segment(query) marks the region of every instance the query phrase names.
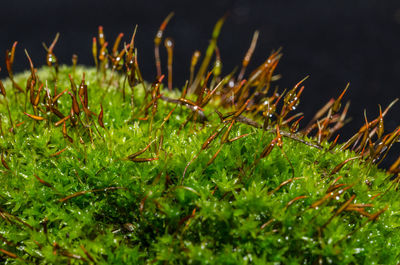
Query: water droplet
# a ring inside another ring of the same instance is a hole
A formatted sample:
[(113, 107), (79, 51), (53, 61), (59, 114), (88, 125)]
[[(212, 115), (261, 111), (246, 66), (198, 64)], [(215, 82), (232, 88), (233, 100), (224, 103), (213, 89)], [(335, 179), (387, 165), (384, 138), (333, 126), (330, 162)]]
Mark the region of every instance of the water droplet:
[(364, 248), (355, 248), (354, 250), (354, 254), (358, 254), (363, 251), (364, 251)]

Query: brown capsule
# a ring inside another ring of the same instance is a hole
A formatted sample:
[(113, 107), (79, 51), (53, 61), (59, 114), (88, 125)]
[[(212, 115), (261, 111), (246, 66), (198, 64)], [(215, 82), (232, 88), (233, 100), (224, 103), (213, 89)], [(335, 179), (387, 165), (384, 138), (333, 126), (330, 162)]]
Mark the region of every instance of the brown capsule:
[(174, 15), (174, 12), (172, 12), (168, 14), (168, 15), (164, 20), (160, 26), (155, 38), (154, 41), (155, 44), (158, 45), (160, 44), (162, 38), (163, 32), (165, 29), (167, 25), (170, 20)]
[(280, 131), (278, 124), (276, 126), (276, 133), (277, 137), (276, 135), (277, 141), (277, 146), (281, 148), (283, 145), (282, 137)]
[(160, 127), (163, 127), (165, 123), (169, 120), (173, 112), (176, 108), (175, 106), (167, 115), (163, 120), (162, 125), (161, 123)]
[(30, 101), (33, 106), (35, 106), (34, 104), (35, 100), (34, 87), (34, 82), (32, 79), (31, 86), (29, 88), (30, 97)]
[(76, 94), (77, 88), (77, 87), (71, 75), (72, 74), (68, 74), (69, 79), (71, 84), (71, 88), (74, 94)]
[(105, 42), (105, 37), (103, 29), (103, 26), (99, 26), (98, 29), (98, 37), (100, 46), (103, 46)]
[(330, 145), (328, 149), (329, 150), (331, 150), (336, 146), (338, 138), (339, 138), (340, 134), (338, 134), (335, 139)]
[(69, 119), (70, 119), (71, 116), (69, 115), (63, 118), (60, 119), (62, 120), (60, 120), (54, 124), (56, 127), (57, 127)]
[(221, 145), (214, 155), (212, 157), (207, 163), (207, 167), (208, 166), (213, 163), (216, 158), (222, 149), (223, 145)]
[(333, 219), (333, 218), (337, 216), (343, 211), (347, 209), (347, 208), (355, 198), (356, 196), (357, 195), (352, 195), (349, 200), (348, 200), (335, 212), (323, 226), (321, 226), (321, 229), (325, 228)]
[(73, 143), (73, 139), (67, 134), (66, 123), (64, 120), (63, 125), (62, 132), (65, 139), (66, 139), (71, 143)]
[(320, 119), (332, 106), (334, 104), (335, 100), (332, 98), (319, 110), (317, 112), (308, 124), (304, 130), (306, 135), (309, 134), (312, 129), (312, 128), (316, 121)]
[(143, 213), (144, 207), (145, 207), (145, 203), (148, 197), (152, 195), (152, 191), (150, 190), (143, 198), (140, 203), (139, 207), (140, 215), (144, 214)]
[(233, 138), (228, 140), (229, 143), (230, 141), (230, 143), (240, 139), (244, 137), (246, 137), (251, 134), (248, 133), (246, 134), (244, 134)]
[(128, 156), (127, 158), (131, 160), (142, 154), (147, 150), (148, 150), (148, 149), (154, 141), (154, 140), (152, 141), (143, 149), (135, 153)]
[(344, 183), (340, 184), (332, 185), (327, 189), (326, 194), (330, 193), (336, 190), (341, 187), (345, 186), (347, 184), (343, 184)]
[(98, 115), (92, 112), (87, 108), (85, 107), (84, 103), (84, 99), (82, 99), (82, 98), (79, 94), (79, 99), (81, 103), (84, 113), (89, 117), (93, 115), (97, 116)]
[(40, 94), (43, 87), (43, 84), (41, 84), (38, 90), (35, 98), (33, 102), (34, 107), (35, 106), (38, 106), (40, 99)]
[(222, 63), (220, 53), (218, 46), (217, 46), (215, 50), (216, 58), (214, 66), (212, 71), (215, 78), (221, 75), (222, 67)]
[(101, 47), (100, 49), (99, 58), (100, 61), (104, 61), (107, 57), (107, 49), (106, 49), (108, 45), (108, 42), (105, 42)]
[(52, 100), (54, 105), (55, 104), (56, 104), (58, 99), (66, 92), (69, 90), (67, 89), (66, 89), (60, 93), (59, 94), (54, 96)]
[(162, 39), (163, 33), (168, 23), (173, 16), (175, 12), (171, 12), (164, 20), (160, 26), (158, 31), (157, 32), (155, 37), (154, 40), (155, 50), (154, 48), (155, 56), (155, 60), (157, 71), (157, 76), (161, 76), (161, 66), (159, 50), (159, 46), (160, 44)]
[(400, 134), (400, 128), (399, 126), (396, 130), (389, 134), (390, 135), (384, 142), (385, 145), (388, 146), (394, 142), (398, 137)]
[(12, 46), (11, 51), (6, 50), (6, 67), (10, 77), (13, 78), (13, 72), (12, 68), (14, 60), (16, 44), (17, 46), (18, 42), (16, 41), (15, 41)]
[(375, 150), (374, 145), (369, 137), (368, 144), (369, 154), (369, 158), (374, 158), (375, 156)]
[(32, 80), (36, 80), (37, 79), (36, 76), (34, 66), (32, 61), (27, 50), (26, 49), (24, 50), (30, 64), (31, 76)]
[(373, 200), (382, 194), (380, 193), (379, 193), (375, 195), (370, 198), (370, 200)]
[(202, 147), (202, 150), (206, 149), (209, 145), (219, 134), (222, 130), (217, 130), (217, 131), (207, 138), (207, 140), (203, 143)]
[(5, 98), (6, 96), (6, 91), (4, 86), (1, 80), (0, 81), (0, 92)]
[(310, 208), (314, 208), (316, 209), (326, 201), (333, 197), (333, 196), (337, 194), (341, 194), (346, 190), (350, 188), (352, 186), (348, 186), (344, 188), (335, 193), (329, 192), (331, 193), (328, 193), (323, 197), (317, 201), (313, 203), (310, 207)]
[(196, 105), (196, 103), (188, 99), (183, 98), (179, 98), (178, 100), (183, 103), (190, 105), (194, 107), (194, 110), (200, 110), (204, 112), (204, 108), (203, 110), (200, 106)]
[(80, 109), (77, 101), (75, 96), (70, 92), (68, 90), (68, 94), (71, 96), (72, 100), (72, 109), (74, 113), (75, 114), (79, 116), (80, 112)]
[(40, 178), (35, 174), (34, 173), (35, 178), (42, 184), (45, 186), (52, 188), (53, 186), (49, 183)]
[(16, 46), (18, 43), (19, 42), (15, 41), (12, 46), (11, 51), (10, 58), (10, 62), (12, 63), (14, 62), (15, 52)]
[(196, 100), (196, 105), (201, 105), (201, 104), (203, 100), (204, 95), (207, 88), (207, 84), (210, 77), (211, 77), (212, 71), (209, 71), (207, 74), (206, 78), (204, 79), (203, 84), (199, 92), (198, 91), (198, 96)]
[[(46, 80), (45, 95), (44, 101), (46, 98), (47, 100), (47, 106), (45, 106), (49, 109), (51, 109), (52, 106), (51, 93), (48, 87), (47, 82)], [(56, 84), (55, 86), (55, 91), (56, 89)]]
[(381, 214), (385, 212), (388, 209), (388, 205), (386, 206), (381, 210), (380, 210), (374, 214), (373, 213), (369, 219), (369, 221), (376, 221)]
[(213, 30), (212, 37), (205, 53), (205, 56), (200, 66), (196, 76), (189, 90), (192, 94), (194, 92), (198, 93), (199, 85), (204, 77), (204, 75), (206, 72), (210, 63), (212, 57), (217, 46), (217, 40), (224, 22), (226, 19), (227, 15), (225, 15), (225, 16), (218, 20)]
[(174, 42), (172, 38), (166, 38), (164, 42), (164, 44), (167, 50), (168, 59), (167, 63), (168, 73), (168, 87), (171, 92), (172, 88), (172, 74), (173, 54)]
[(299, 127), (299, 122), (305, 117), (303, 116), (302, 116), (298, 119), (291, 125), (290, 130), (291, 133), (296, 133), (298, 131)]
[(63, 152), (67, 150), (67, 148), (63, 148), (65, 149), (61, 149), (61, 150), (56, 152), (56, 153), (51, 154), (50, 157), (54, 157), (59, 155)]
[(101, 109), (99, 114), (98, 117), (98, 121), (99, 125), (103, 128), (106, 128), (104, 127), (103, 118), (103, 108), (101, 103), (100, 105)]
[(46, 120), (45, 118), (38, 116), (26, 113), (27, 112), (23, 112), (24, 114), (33, 119), (37, 121), (41, 121)]
[(359, 132), (354, 135), (348, 140), (347, 141), (340, 149), (341, 151), (342, 149), (342, 151), (347, 149), (361, 137), (362, 133), (360, 132)]
[(0, 252), (1, 252), (7, 256), (14, 259), (18, 259), (19, 257), (15, 254), (11, 252), (4, 249), (0, 248)]
[(339, 164), (330, 172), (329, 176), (331, 176), (338, 172), (339, 171), (340, 171), (343, 166), (349, 162), (356, 159), (361, 158), (358, 156), (350, 158), (349, 158)]
[(78, 121), (75, 113), (72, 107), (71, 106), (70, 113), (70, 118), (71, 124), (72, 126), (76, 126), (78, 123)]
[(107, 187), (105, 188), (100, 189), (86, 190), (77, 192), (64, 198), (60, 199), (59, 198), (59, 202), (63, 202), (62, 203), (68, 200), (85, 194), (90, 193), (105, 192), (110, 191), (123, 189), (126, 190), (126, 188), (122, 187)]
[(233, 118), (236, 118), (242, 114), (246, 109), (246, 108), (250, 102), (250, 99), (248, 99), (238, 111), (234, 113), (236, 114), (233, 115)]
[[(126, 62), (128, 63), (129, 67), (130, 68), (132, 68), (135, 64), (136, 59), (137, 61), (137, 57), (136, 55), (134, 59), (133, 56), (134, 58), (133, 48), (134, 50), (134, 44), (135, 36), (137, 31), (137, 27), (138, 27), (136, 24), (134, 31), (132, 35), (131, 41), (129, 45), (129, 50), (127, 50), (128, 46), (125, 46), (126, 54)], [(137, 54), (136, 50), (135, 53), (136, 54)]]
[(78, 55), (77, 54), (73, 54), (72, 57), (72, 61), (73, 67), (75, 70), (78, 60)]
[[(296, 104), (296, 98), (298, 101), (298, 99), (302, 92), (304, 88), (304, 86), (302, 86), (296, 96), (296, 91), (299, 86), (307, 79), (308, 79), (309, 76), (307, 76), (300, 81), (288, 92), (284, 98), (284, 102), (287, 106), (288, 105), (292, 102), (295, 101)], [(294, 103), (293, 105), (295, 105)]]
[(299, 104), (299, 100), (302, 93), (304, 89), (304, 86), (302, 86), (299, 90), (298, 92), (291, 101), (288, 102), (288, 107), (289, 111), (294, 110)]
[(263, 158), (269, 155), (273, 149), (277, 142), (278, 141), (277, 138), (274, 138), (270, 143), (269, 145), (265, 147), (260, 156), (260, 158)]
[(1, 161), (3, 165), (6, 169), (10, 170), (10, 168), (4, 159), (4, 154), (2, 151), (1, 157)]
[(365, 147), (367, 143), (368, 139), (370, 139), (370, 132), (369, 123), (367, 119), (366, 112), (367, 111), (364, 111), (364, 115), (366, 130), (364, 132), (363, 137), (359, 145), (359, 148), (362, 148), (361, 155), (362, 156), (364, 152)]
[(79, 87), (79, 93), (78, 91), (79, 96), (83, 97), (83, 99), (84, 99), (82, 103), (83, 103), (83, 104), (87, 109), (88, 105), (88, 98), (87, 85), (85, 83), (85, 73), (83, 73), (83, 75), (81, 83)]
[(207, 91), (207, 92), (206, 96), (202, 99), (202, 101), (200, 105), (201, 107), (205, 107), (219, 88), (223, 87), (226, 83), (226, 80), (228, 79), (223, 79), (211, 90)]
[(92, 42), (92, 53), (96, 67), (97, 69), (98, 67), (97, 51), (97, 42), (96, 37), (93, 37)]
[(281, 189), (282, 187), (294, 181), (295, 180), (302, 179), (302, 177), (297, 177), (295, 178), (291, 178), (282, 182), (279, 186), (272, 190), (268, 193), (270, 195)]
[(135, 158), (129, 159), (130, 161), (140, 163), (146, 162), (150, 162), (153, 161), (158, 160), (158, 157), (153, 157), (155, 158)]
[[(122, 66), (122, 62), (121, 60), (126, 51), (126, 49), (122, 49), (120, 53), (116, 54), (115, 58), (112, 58), (113, 62), (113, 66), (114, 70), (115, 68), (117, 69), (121, 69), (123, 65)], [(127, 48), (131, 45), (129, 43), (127, 46), (126, 44), (126, 48)]]
[(80, 247), (88, 258), (88, 259), (94, 263), (96, 263), (95, 260), (90, 254), (84, 247), (83, 245), (80, 245)]
[(199, 58), (201, 54), (200, 51), (196, 50), (193, 54), (191, 60), (190, 71), (190, 75), (189, 84), (192, 84), (194, 75), (194, 70), (196, 65), (197, 65)]
[(57, 116), (62, 119), (65, 117), (58, 109), (53, 106), (51, 108), (51, 112), (52, 112)]
[(66, 123), (67, 122), (63, 121), (62, 134), (63, 132), (64, 138), (67, 134)]
[(242, 80), (246, 69), (251, 59), (251, 58), (256, 46), (259, 34), (259, 32), (260, 31), (256, 30), (253, 35), (251, 43), (249, 48), (242, 62), (242, 68), (240, 72), (238, 77), (238, 81), (240, 81)]
[(388, 147), (384, 144), (389, 137), (391, 135), (389, 134), (385, 136), (384, 136), (382, 140), (377, 144), (377, 146), (374, 151), (374, 158), (377, 157), (384, 152), (387, 148)]
[(23, 124), (25, 123), (25, 121), (21, 121), (23, 122), (20, 122), (15, 125), (17, 128)]
[(303, 199), (309, 197), (305, 195), (301, 195), (303, 196), (299, 196), (293, 199), (287, 203), (286, 208), (287, 208), (292, 205), (292, 204), (298, 200)]
[(334, 215), (335, 216), (336, 216), (346, 209), (351, 203), (354, 199), (355, 199), (356, 195), (352, 195), (350, 199), (345, 202), (337, 211)]
[(378, 130), (377, 132), (378, 138), (381, 138), (382, 134), (383, 136), (384, 130), (384, 125), (382, 111), (380, 104), (379, 106), (379, 110), (380, 112), (379, 117)]
[(48, 66), (52, 66), (54, 63), (57, 67), (58, 63), (57, 59), (53, 51), (54, 47), (57, 42), (59, 37), (59, 33), (57, 33), (55, 38), (49, 48), (48, 49), (44, 43), (43, 44), (43, 45), (47, 52), (46, 58), (46, 62)]
[(112, 51), (113, 56), (117, 56), (118, 52), (118, 48), (120, 44), (121, 40), (124, 35), (123, 33), (119, 33), (119, 34), (116, 39), (113, 46)]
[[(342, 174), (341, 176), (337, 177), (332, 183), (331, 185), (332, 185), (336, 184), (339, 180), (343, 178)], [(328, 193), (328, 192), (329, 191), (325, 192)]]
[(341, 101), (344, 95), (348, 88), (350, 83), (348, 83), (343, 91), (339, 97), (337, 98), (333, 104), (332, 109), (333, 114), (337, 113), (339, 110), (341, 105)]
[(221, 144), (223, 144), (228, 141), (229, 134), (235, 122), (235, 120), (232, 120), (229, 126), (225, 132), (222, 136), (221, 139)]
[(263, 127), (262, 126), (263, 130), (267, 130), (269, 126), (270, 118), (267, 114), (264, 118)]
[(400, 155), (399, 158), (393, 163), (389, 169), (389, 172), (392, 173), (396, 173), (400, 172)]

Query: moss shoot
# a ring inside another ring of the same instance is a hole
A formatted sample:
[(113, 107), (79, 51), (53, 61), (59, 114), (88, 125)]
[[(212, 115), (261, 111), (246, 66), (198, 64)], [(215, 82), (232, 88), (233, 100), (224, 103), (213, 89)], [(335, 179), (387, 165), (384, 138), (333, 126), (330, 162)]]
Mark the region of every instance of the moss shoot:
[[(1, 168), (0, 183), (0, 262), (7, 264), (306, 264), (398, 264), (400, 260), (400, 226), (399, 159), (386, 172), (376, 167), (399, 138), (400, 129), (385, 133), (383, 119), (392, 104), (381, 111), (379, 117), (369, 120), (365, 116), (365, 125), (351, 138), (339, 144), (337, 131), (345, 124), (348, 105), (340, 104), (347, 88), (326, 104), (307, 125), (300, 125), (302, 117), (296, 110), (303, 88), (302, 81), (286, 91), (273, 91), (273, 81), (279, 77), (273, 74), (280, 57), (280, 51), (273, 52), (265, 62), (246, 76), (246, 68), (258, 37), (256, 32), (239, 71), (222, 77), (217, 40), (224, 18), (216, 24), (209, 46), (202, 59), (199, 51), (192, 56), (189, 80), (182, 90), (173, 90), (173, 40), (167, 37), (164, 44), (168, 57), (166, 62), (160, 61), (159, 50), (170, 14), (162, 24), (154, 40), (157, 76), (152, 84), (143, 80), (136, 55), (134, 36), (123, 45), (121, 33), (112, 45), (107, 45), (102, 26), (93, 42), (94, 67), (79, 66), (75, 55), (72, 66), (59, 65), (54, 50), (58, 37), (47, 48), (47, 66), (37, 69), (26, 51), (30, 71), (16, 75), (11, 71), (17, 43), (7, 52), (6, 65), (10, 78), (1, 82), (0, 127)], [(168, 72), (163, 75), (161, 68), (162, 63), (167, 63)]]

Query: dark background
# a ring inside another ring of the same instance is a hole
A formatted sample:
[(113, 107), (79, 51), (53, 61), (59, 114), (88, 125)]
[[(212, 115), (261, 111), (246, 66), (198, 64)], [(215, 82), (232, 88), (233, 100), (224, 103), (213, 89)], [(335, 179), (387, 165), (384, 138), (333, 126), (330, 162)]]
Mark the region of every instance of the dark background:
[[(61, 35), (54, 52), (61, 63), (70, 64), (72, 54), (77, 53), (81, 64), (92, 65), (91, 38), (97, 34), (97, 26), (103, 25), (107, 39), (112, 43), (119, 32), (125, 33), (124, 41), (128, 41), (135, 25), (139, 24), (136, 42), (139, 52), (139, 62), (145, 78), (152, 81), (155, 76), (153, 49), (153, 38), (161, 22), (170, 11), (176, 12), (164, 35), (172, 37), (175, 41), (174, 70), (174, 85), (182, 87), (189, 74), (190, 57), (195, 49), (205, 50), (215, 22), (228, 11), (229, 16), (224, 26), (218, 43), (220, 48), (225, 73), (230, 72), (234, 66), (240, 65), (242, 58), (247, 50), (254, 30), (260, 30), (260, 37), (249, 70), (253, 69), (268, 57), (272, 49), (283, 48), (283, 57), (276, 71), (284, 76), (278, 83), (281, 88), (291, 87), (305, 76), (309, 75), (299, 109), (309, 118), (332, 97), (337, 97), (348, 81), (351, 85), (344, 99), (352, 102), (349, 114), (355, 120), (342, 130), (343, 138), (351, 136), (363, 123), (363, 112), (366, 108), (369, 119), (375, 118), (378, 112), (378, 103), (385, 107), (395, 98), (400, 96), (400, 0), (323, 1), (319, 0), (301, 1), (250, 1), (246, 0), (186, 1), (125, 0), (103, 1), (18, 1), (2, 1), (0, 20), (0, 65), (3, 69), (0, 77), (5, 77), (4, 53), (15, 40), (19, 41), (16, 57), (15, 70), (20, 71), (29, 67), (22, 48), (28, 49), (36, 66), (44, 65), (46, 53), (40, 42), (50, 43), (58, 31)], [(393, 130), (400, 122), (400, 104), (396, 105), (386, 117), (386, 129)], [(395, 159), (400, 151), (398, 147), (392, 154), (391, 159)], [(165, 52), (162, 48), (162, 63), (165, 63)]]

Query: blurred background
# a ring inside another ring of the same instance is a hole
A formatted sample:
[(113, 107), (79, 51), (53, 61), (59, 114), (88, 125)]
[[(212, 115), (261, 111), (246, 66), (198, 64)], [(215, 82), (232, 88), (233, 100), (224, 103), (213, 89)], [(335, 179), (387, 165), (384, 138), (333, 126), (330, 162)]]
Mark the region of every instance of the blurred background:
[[(107, 40), (113, 42), (119, 32), (125, 33), (124, 41), (128, 41), (137, 23), (138, 27), (136, 42), (139, 53), (139, 63), (145, 79), (152, 81), (156, 74), (153, 51), (153, 39), (161, 22), (173, 10), (175, 14), (163, 36), (175, 39), (174, 60), (174, 85), (181, 87), (189, 75), (190, 58), (195, 49), (205, 52), (215, 22), (226, 13), (229, 13), (218, 42), (223, 63), (223, 73), (229, 73), (234, 67), (239, 65), (250, 44), (253, 32), (259, 29), (260, 35), (248, 72), (263, 62), (273, 49), (282, 48), (283, 56), (276, 71), (283, 76), (277, 83), (281, 89), (290, 87), (309, 74), (299, 108), (308, 119), (332, 97), (337, 97), (349, 81), (351, 86), (344, 98), (352, 101), (349, 114), (354, 120), (342, 129), (342, 140), (352, 135), (364, 122), (363, 114), (365, 109), (370, 120), (377, 116), (379, 103), (384, 108), (400, 94), (400, 0), (321, 1), (317, 0), (299, 1), (239, 0), (165, 1), (160, 0), (66, 1), (3, 0), (1, 4), (0, 29), (0, 67), (4, 68), (0, 75), (1, 79), (6, 77), (4, 54), (14, 41), (18, 41), (15, 63), (15, 72), (28, 68), (28, 62), (23, 52), (24, 47), (28, 50), (36, 66), (45, 64), (45, 51), (41, 43), (50, 44), (58, 31), (61, 35), (54, 51), (61, 63), (70, 64), (72, 54), (78, 54), (78, 64), (93, 65), (91, 50), (91, 38), (97, 34), (97, 27), (103, 24)], [(400, 103), (388, 113), (385, 124), (387, 129), (392, 131), (400, 122)], [(389, 165), (400, 153), (398, 146), (383, 166)], [(162, 63), (165, 69), (166, 52), (161, 48)]]

